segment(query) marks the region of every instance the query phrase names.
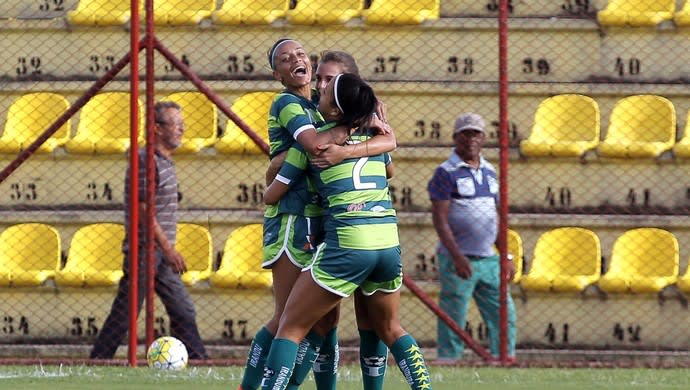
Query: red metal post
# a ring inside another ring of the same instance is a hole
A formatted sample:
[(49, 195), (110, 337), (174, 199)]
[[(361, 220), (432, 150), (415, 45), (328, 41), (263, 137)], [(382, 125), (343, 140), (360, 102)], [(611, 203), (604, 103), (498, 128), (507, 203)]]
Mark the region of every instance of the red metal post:
[(154, 159), (155, 139), (153, 108), (155, 103), (154, 68), (154, 41), (153, 0), (145, 0), (146, 16), (146, 36), (144, 40), (146, 48), (146, 157), (147, 164), (146, 175), (147, 188), (146, 193), (146, 208), (147, 212), (146, 219), (147, 232), (146, 243), (146, 265), (147, 269), (146, 288), (145, 343), (147, 348), (152, 343), (154, 336), (154, 285), (155, 281), (154, 256), (154, 236), (153, 223), (155, 216), (155, 163)]
[(138, 257), (138, 227), (139, 215), (138, 182), (139, 178), (138, 157), (138, 120), (139, 62), (138, 57), (139, 49), (139, 0), (131, 0), (131, 29), (130, 33), (131, 43), (131, 53), (138, 53), (132, 56), (130, 67), (130, 172), (130, 191), (129, 195), (130, 203), (129, 260), (129, 323), (128, 358), (129, 365), (133, 367), (137, 367), (137, 325), (138, 303)]
[(501, 0), (499, 4), (499, 18), (498, 22), (499, 28), (499, 134), (499, 165), (500, 169), (499, 182), (500, 203), (499, 208), (499, 223), (498, 244), (501, 262), (500, 271), (500, 310), (499, 314), (500, 322), (500, 359), (503, 364), (507, 363), (507, 343), (508, 325), (507, 296), (509, 283), (507, 269), (507, 236), (508, 214), (508, 150), (509, 146), (508, 131), (508, 58), (507, 52), (508, 46), (507, 40), (508, 36), (508, 0)]

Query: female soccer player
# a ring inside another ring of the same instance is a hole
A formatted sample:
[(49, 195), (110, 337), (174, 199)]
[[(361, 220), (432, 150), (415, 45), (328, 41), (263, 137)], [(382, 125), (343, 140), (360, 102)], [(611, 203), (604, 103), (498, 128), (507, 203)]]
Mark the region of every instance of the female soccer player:
[[(377, 335), (388, 345), (412, 389), (431, 389), (430, 379), (424, 359), (416, 342), (400, 325), (399, 314), (400, 288), (402, 284), (402, 268), (396, 216), (388, 192), (385, 155), (348, 159), (330, 168), (322, 169), (308, 164), (308, 155), (300, 145), (293, 145), (278, 175), (265, 191), (264, 200), (268, 205), (279, 201), (303, 170), (307, 169), (324, 201), (325, 213), (325, 239), (316, 252), (307, 272), (302, 273), (293, 288), (281, 317), (277, 334), (272, 343), (267, 361), (262, 389), (280, 390), (286, 388), (298, 353), (298, 344), (321, 317), (339, 304), (340, 300), (360, 288), (365, 296), (363, 300)], [(374, 111), (376, 99), (370, 87), (354, 74), (344, 74), (334, 77), (320, 98), (319, 110), (328, 122), (326, 126), (343, 125), (347, 128), (361, 127)], [(339, 137), (336, 141), (345, 142), (347, 137)]]
[[(264, 267), (272, 269), (273, 278), (274, 308), (273, 318), (255, 335), (251, 345), (243, 378), (240, 388), (246, 390), (256, 389), (261, 381), (265, 359), (274, 336), (288, 296), (300, 272), (311, 260), (316, 237), (320, 231), (320, 221), (321, 211), (317, 195), (309, 191), (306, 179), (302, 179), (277, 203), (267, 208), (264, 217)], [(271, 166), (267, 175), (267, 182), (273, 179), (271, 172), (281, 165), (284, 154), (296, 140), (308, 153), (319, 154), (318, 146), (329, 143), (338, 133), (346, 134), (350, 131), (342, 126), (317, 134), (316, 128), (323, 124), (323, 119), (312, 98), (315, 94), (311, 89), (312, 66), (309, 57), (301, 44), (293, 39), (281, 39), (276, 42), (268, 52), (268, 60), (275, 78), (283, 84), (285, 90), (276, 96), (269, 113), (269, 135)], [(292, 385), (299, 386), (314, 363), (325, 334), (314, 331), (309, 333), (300, 347), (301, 363), (292, 379)], [(367, 148), (358, 147), (354, 154), (365, 152), (378, 153), (395, 149), (395, 137), (391, 134), (383, 134), (369, 141)], [(334, 368), (317, 375), (317, 386), (321, 389), (330, 389), (335, 387)], [(333, 313), (324, 319), (323, 329), (333, 329), (337, 320), (337, 313)], [(338, 341), (333, 333), (327, 337), (330, 344)], [(335, 351), (337, 346), (328, 344), (327, 349)], [(334, 367), (336, 362), (321, 362)], [(331, 353), (332, 359), (336, 359), (336, 353)]]

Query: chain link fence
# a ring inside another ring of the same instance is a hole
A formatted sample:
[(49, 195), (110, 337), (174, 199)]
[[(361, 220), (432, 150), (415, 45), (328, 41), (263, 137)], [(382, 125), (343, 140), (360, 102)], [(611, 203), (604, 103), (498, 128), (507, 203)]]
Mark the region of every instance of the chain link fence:
[[(685, 351), (690, 347), (690, 335), (685, 331), (690, 275), (685, 272), (690, 251), (690, 228), (686, 219), (690, 193), (686, 118), (690, 105), (687, 87), (690, 48), (684, 28), (688, 15), (683, 1), (587, 0), (509, 0), (508, 56), (509, 94), (509, 227), (515, 234), (511, 248), (521, 271), (510, 287), (517, 309), (518, 357), (530, 349)], [(155, 36), (257, 134), (264, 137), (271, 96), (282, 89), (266, 62), (266, 51), (280, 37), (293, 37), (303, 44), (315, 66), (323, 49), (343, 50), (353, 54), (363, 75), (386, 105), (400, 147), (392, 154), (397, 170), (389, 185), (398, 212), (404, 269), (434, 300), (439, 297), (436, 238), (426, 186), (436, 167), (452, 153), (452, 121), (463, 111), (482, 114), (489, 126), (483, 156), (499, 168), (498, 0), (384, 1), (155, 0)], [(0, 341), (5, 358), (28, 357), (13, 345), (61, 344), (82, 346), (68, 357), (85, 358), (110, 309), (122, 271), (123, 204), (129, 140), (129, 67), (123, 69), (0, 184)], [(173, 155), (179, 184), (180, 228), (191, 229), (176, 242), (191, 270), (182, 278), (195, 303), (200, 334), (212, 358), (228, 358), (227, 345), (246, 345), (272, 313), (271, 278), (258, 267), (267, 158), (256, 144), (158, 51), (154, 57), (155, 99), (181, 103), (186, 126), (184, 145)], [(97, 81), (127, 55), (130, 45), (129, 1), (73, 0), (11, 0), (0, 3), (0, 123), (0, 166), (6, 167)], [(407, 290), (403, 291), (402, 323), (424, 346), (435, 347), (437, 317)], [(352, 301), (345, 300), (339, 333), (344, 346), (357, 340)], [(474, 307), (464, 328), (485, 345), (488, 331)], [(171, 334), (170, 322), (157, 298), (154, 324), (156, 334)], [(143, 82), (140, 133), (144, 134)], [(335, 6), (351, 2), (346, 11)], [(141, 54), (140, 74), (146, 74)]]

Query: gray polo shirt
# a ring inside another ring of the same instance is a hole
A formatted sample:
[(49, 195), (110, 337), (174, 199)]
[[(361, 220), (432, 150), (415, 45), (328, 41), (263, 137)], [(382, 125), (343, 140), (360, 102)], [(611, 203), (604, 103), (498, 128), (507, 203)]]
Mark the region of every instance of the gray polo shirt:
[[(478, 257), (486, 257), (495, 255), (494, 244), (497, 236), (498, 222), (497, 207), (499, 187), (495, 168), (481, 156), (479, 169), (475, 169), (463, 161), (454, 151), (449, 158), (436, 169), (432, 178), (428, 184), (428, 190), (431, 200), (450, 200), (450, 207), (448, 220), (455, 239), (462, 253), (467, 256)], [(448, 250), (439, 242), (438, 253), (448, 256)]]
[[(174, 245), (176, 240), (178, 197), (178, 184), (174, 165), (172, 160), (155, 151), (154, 158), (156, 166), (155, 178), (156, 182), (156, 192), (155, 196), (156, 210), (156, 218), (170, 243)], [(146, 198), (146, 160), (145, 149), (141, 148), (139, 151), (139, 202), (145, 202)], [(129, 247), (128, 243), (129, 229), (129, 192), (130, 170), (128, 167), (125, 177), (125, 191), (124, 195), (126, 236), (123, 245), (125, 250)], [(145, 242), (146, 232), (145, 225), (139, 224), (139, 247), (143, 247)]]

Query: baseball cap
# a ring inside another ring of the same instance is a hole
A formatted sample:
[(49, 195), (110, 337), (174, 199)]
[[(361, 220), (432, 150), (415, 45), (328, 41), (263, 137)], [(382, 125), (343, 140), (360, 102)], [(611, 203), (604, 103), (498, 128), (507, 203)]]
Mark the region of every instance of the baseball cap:
[(483, 118), (479, 114), (473, 113), (464, 113), (459, 116), (455, 122), (453, 135), (465, 130), (475, 130), (485, 132), (485, 124)]

